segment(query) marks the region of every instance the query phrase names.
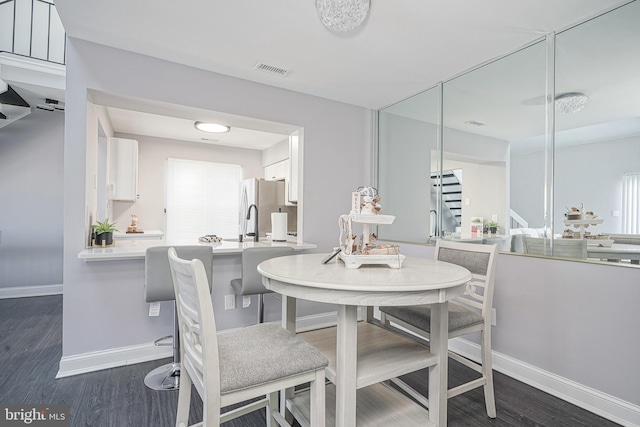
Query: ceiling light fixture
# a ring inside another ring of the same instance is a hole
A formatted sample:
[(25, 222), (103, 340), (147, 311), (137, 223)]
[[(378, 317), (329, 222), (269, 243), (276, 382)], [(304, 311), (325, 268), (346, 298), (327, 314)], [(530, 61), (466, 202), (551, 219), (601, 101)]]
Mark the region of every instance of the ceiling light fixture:
[(555, 97), (555, 112), (563, 114), (568, 114), (575, 113), (583, 109), (587, 103), (589, 98), (585, 94), (576, 92), (567, 93), (561, 94)]
[(358, 27), (364, 20), (367, 16), (370, 6), (370, 0), (316, 0), (316, 8), (323, 24), (332, 31), (343, 32), (350, 31)]
[(195, 128), (201, 131), (212, 133), (225, 133), (230, 131), (230, 127), (228, 126), (214, 123), (210, 123), (206, 122), (196, 121), (194, 124)]

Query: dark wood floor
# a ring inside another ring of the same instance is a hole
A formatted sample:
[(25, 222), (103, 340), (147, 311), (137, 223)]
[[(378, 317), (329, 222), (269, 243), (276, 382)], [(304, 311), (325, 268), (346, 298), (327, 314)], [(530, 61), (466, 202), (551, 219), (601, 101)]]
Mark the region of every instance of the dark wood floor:
[[(144, 387), (143, 378), (153, 368), (169, 361), (164, 360), (111, 369), (55, 380), (61, 354), (62, 318), (62, 296), (43, 297), (0, 300), (0, 404), (69, 404), (72, 426), (137, 426), (173, 426), (176, 408), (177, 392), (153, 391)], [(497, 417), (494, 421), (486, 417), (481, 388), (449, 400), (449, 426), (591, 426), (604, 427), (618, 425), (503, 375), (495, 373), (495, 391), (497, 403)], [(258, 411), (224, 424), (230, 427), (251, 427), (264, 425), (264, 411)], [(464, 366), (450, 362), (450, 384), (455, 385), (475, 374)], [(421, 389), (426, 382), (426, 372), (418, 372), (403, 379)], [(192, 405), (191, 423), (201, 419), (201, 404), (197, 402)]]

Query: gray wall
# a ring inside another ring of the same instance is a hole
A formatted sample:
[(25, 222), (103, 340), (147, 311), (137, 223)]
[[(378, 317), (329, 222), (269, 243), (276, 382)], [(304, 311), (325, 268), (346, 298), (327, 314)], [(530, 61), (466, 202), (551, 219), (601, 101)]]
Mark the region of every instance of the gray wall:
[[(501, 253), (499, 257), (495, 285), (494, 305), (498, 325), (492, 328), (493, 351), (639, 406), (640, 365), (637, 361), (640, 350), (637, 328), (640, 323), (640, 311), (636, 308), (640, 297), (640, 268), (611, 266), (601, 264), (548, 259)], [(433, 257), (433, 247), (410, 245), (402, 245), (402, 252), (407, 255)]]
[(63, 152), (64, 112), (36, 110), (29, 115), (0, 129), (0, 288), (52, 285), (62, 285), (63, 192)]
[[(605, 220), (598, 228), (600, 232), (621, 233), (621, 216), (616, 217), (612, 216), (612, 210), (622, 210), (622, 172), (638, 172), (638, 159), (640, 159), (640, 136), (555, 149), (555, 182), (554, 189), (555, 207), (554, 220), (556, 225), (555, 234), (561, 233), (563, 229), (562, 219), (567, 207), (576, 206), (583, 202), (586, 211), (592, 211)], [(544, 153), (540, 151), (530, 154), (511, 157), (511, 207), (528, 222), (530, 227), (536, 228), (544, 226), (543, 214), (544, 186)]]
[[(372, 184), (372, 168), (373, 114), (371, 110), (229, 77), (87, 42), (70, 39), (67, 52), (67, 69), (65, 157), (64, 310), (63, 355), (68, 356), (150, 342), (171, 331), (170, 310), (164, 310), (159, 318), (148, 318), (148, 306), (144, 301), (143, 261), (129, 261), (86, 263), (76, 257), (84, 247), (84, 224), (95, 197), (88, 177), (96, 173), (95, 157), (97, 141), (97, 116), (87, 101), (87, 90), (92, 90), (188, 106), (295, 125), (304, 128), (304, 239), (319, 245), (319, 250), (328, 251), (338, 240), (337, 217), (350, 208), (350, 192), (359, 186)], [(222, 300), (219, 294), (229, 293), (228, 282), (239, 274), (239, 256), (221, 257), (214, 266), (214, 307), (217, 311), (218, 326), (222, 329), (244, 325), (244, 310), (219, 311)], [(303, 315), (332, 309), (302, 304), (297, 314)]]

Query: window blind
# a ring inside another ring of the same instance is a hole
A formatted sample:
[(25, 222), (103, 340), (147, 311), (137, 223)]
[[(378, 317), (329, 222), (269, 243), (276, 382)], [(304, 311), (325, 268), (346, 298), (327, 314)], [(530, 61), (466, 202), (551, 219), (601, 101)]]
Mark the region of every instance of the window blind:
[(212, 234), (225, 238), (237, 237), (238, 232), (239, 204), (239, 188), (242, 175), (242, 169), (240, 165), (227, 164), (169, 158), (167, 162), (166, 209), (166, 237), (168, 241), (190, 241), (197, 242), (197, 237)]

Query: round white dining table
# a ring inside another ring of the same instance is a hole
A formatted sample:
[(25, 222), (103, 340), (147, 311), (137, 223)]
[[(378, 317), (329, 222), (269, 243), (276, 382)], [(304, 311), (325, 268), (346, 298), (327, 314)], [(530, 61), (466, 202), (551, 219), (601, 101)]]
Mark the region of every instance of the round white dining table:
[(356, 426), (357, 352), (357, 306), (390, 306), (432, 304), (430, 352), (436, 355), (438, 362), (429, 368), (429, 421), (438, 426), (446, 426), (447, 412), (447, 367), (448, 301), (462, 294), (472, 274), (466, 269), (457, 265), (425, 258), (407, 257), (399, 269), (376, 265), (366, 265), (356, 269), (347, 269), (342, 261), (334, 260), (327, 264), (321, 262), (327, 254), (303, 254), (269, 259), (259, 264), (258, 271), (263, 275), (263, 283), (267, 289), (283, 295), (283, 326), (294, 333), (296, 316), (295, 303), (297, 298), (337, 305), (336, 385), (336, 427)]

